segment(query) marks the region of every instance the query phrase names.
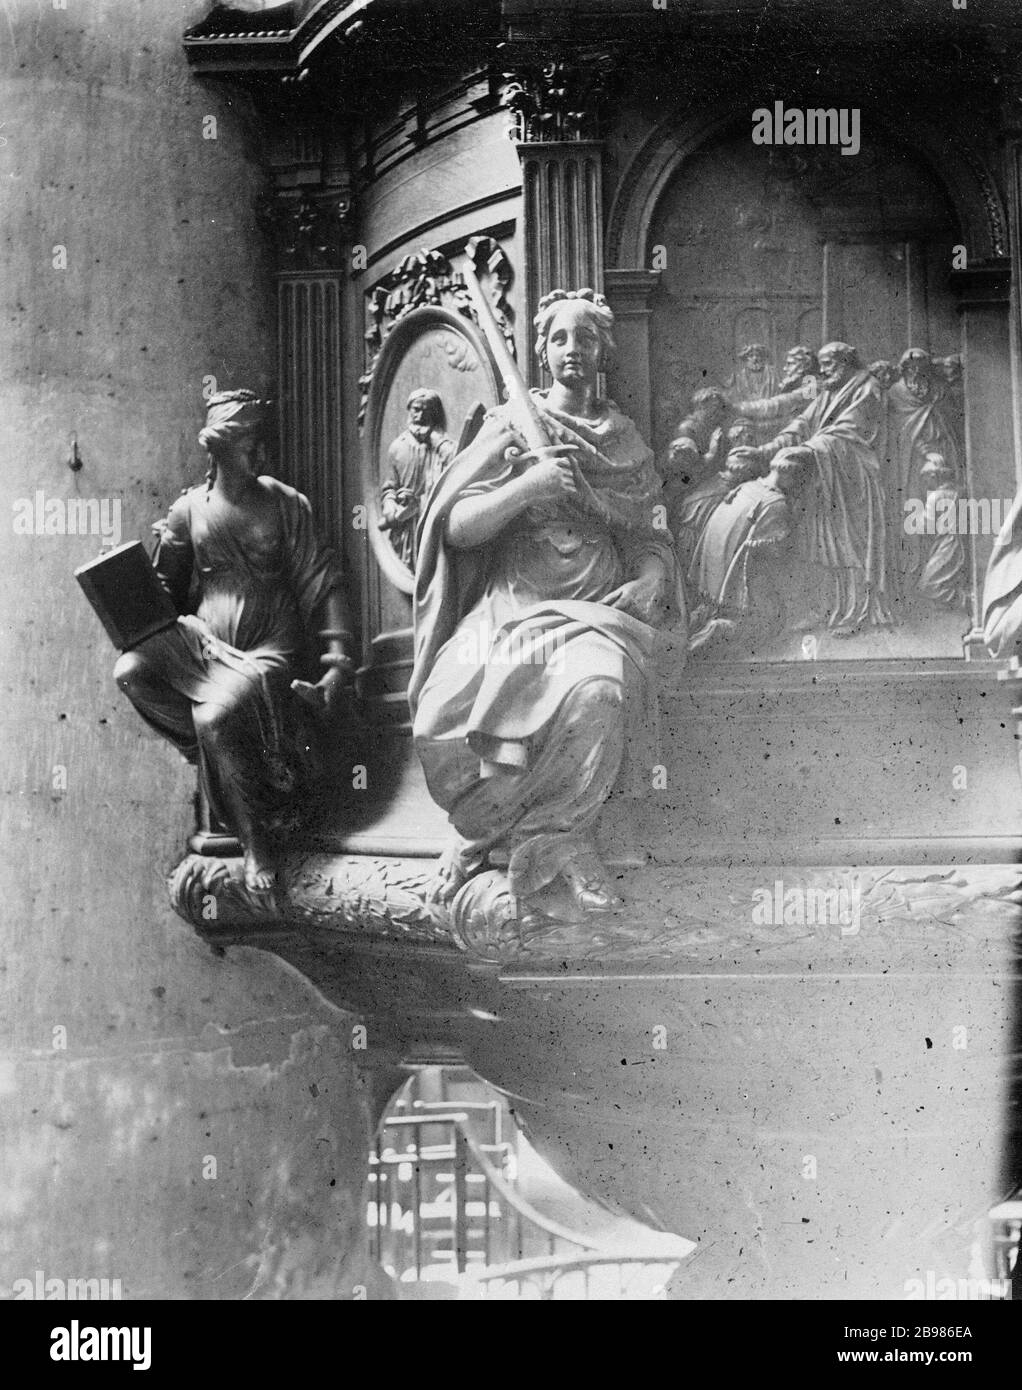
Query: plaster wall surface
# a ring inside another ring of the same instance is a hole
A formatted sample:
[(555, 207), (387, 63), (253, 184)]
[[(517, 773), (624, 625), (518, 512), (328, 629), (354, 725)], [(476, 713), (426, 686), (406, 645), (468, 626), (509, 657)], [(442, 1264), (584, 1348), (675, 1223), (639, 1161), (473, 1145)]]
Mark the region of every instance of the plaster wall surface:
[[(149, 538), (149, 525), (205, 468), (194, 436), (201, 422), (203, 378), (268, 392), (274, 370), (273, 295), (252, 206), (262, 184), (253, 116), (241, 98), (203, 85), (186, 70), (180, 34), (204, 12), (201, 4), (100, 0), (56, 10), (48, 0), (12, 0), (0, 25), (0, 215), (3, 406), (0, 412), (0, 618), (2, 709), (3, 946), (0, 969), (0, 1297), (35, 1277), (120, 1279), (124, 1298), (351, 1297), (372, 1281), (364, 1256), (364, 1172), (371, 1106), (351, 1048), (351, 1019), (324, 1004), (298, 976), (267, 955), (240, 950), (218, 959), (170, 912), (164, 881), (192, 828), (194, 773), (144, 726), (110, 679), (115, 654), (73, 579), (73, 570), (99, 552), (100, 536), (15, 533), (18, 500), (102, 500), (121, 540)], [(73, 474), (65, 462), (75, 435), (84, 466)]]

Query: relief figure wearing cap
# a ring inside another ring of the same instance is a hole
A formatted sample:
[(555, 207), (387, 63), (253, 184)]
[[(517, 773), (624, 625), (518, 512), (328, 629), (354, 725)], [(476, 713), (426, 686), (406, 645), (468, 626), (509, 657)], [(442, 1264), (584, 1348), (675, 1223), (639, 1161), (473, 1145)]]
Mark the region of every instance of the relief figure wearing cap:
[[(210, 459), (206, 483), (184, 491), (154, 530), (159, 538), (153, 565), (181, 614), (176, 623), (121, 656), (115, 670), (116, 682), (148, 724), (199, 766), (202, 785), (213, 813), (236, 835), (243, 847), (245, 882), (254, 892), (272, 889), (278, 843), (295, 793), (301, 785), (309, 741), (307, 723), (298, 716), (303, 707), (331, 711), (353, 669), (351, 627), (340, 574), (331, 552), (318, 543), (307, 498), (289, 486), (256, 470), (264, 406), (249, 390), (219, 393), (209, 401), (206, 425), (198, 436)], [(328, 669), (316, 682), (302, 678), (317, 671), (317, 660)]]

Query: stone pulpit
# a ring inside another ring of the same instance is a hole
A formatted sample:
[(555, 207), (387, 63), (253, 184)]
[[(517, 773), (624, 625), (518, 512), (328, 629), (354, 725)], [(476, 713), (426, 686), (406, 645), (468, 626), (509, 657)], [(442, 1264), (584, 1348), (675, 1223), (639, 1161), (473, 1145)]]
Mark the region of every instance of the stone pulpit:
[[(183, 38), (194, 73), (247, 101), (268, 172), (260, 214), (276, 269), (278, 378), (269, 472), (303, 496), (342, 576), (348, 614), (318, 628), (353, 669), (311, 744), (316, 777), (277, 839), (280, 860), (270, 888), (245, 871), (236, 832), (207, 804), (170, 883), (174, 906), (216, 950), (240, 943), (276, 953), (365, 1023), (381, 1100), (411, 1060), (459, 1060), (504, 1092), (534, 1146), (582, 1193), (698, 1244), (671, 1282), (670, 1297), (905, 1297), (913, 1279), (965, 1276), (982, 1256), (986, 1211), (1018, 1185), (1019, 851), (1022, 841), (1015, 646), (994, 655), (984, 641), (983, 576), (1022, 479), (1019, 231), (1022, 25), (1009, 6), (889, 14), (883, 33), (841, 5), (811, 34), (789, 6), (530, 0), (304, 2), (250, 11), (217, 6)], [(854, 112), (857, 148), (821, 139), (754, 141), (755, 113), (778, 108), (837, 132)]]

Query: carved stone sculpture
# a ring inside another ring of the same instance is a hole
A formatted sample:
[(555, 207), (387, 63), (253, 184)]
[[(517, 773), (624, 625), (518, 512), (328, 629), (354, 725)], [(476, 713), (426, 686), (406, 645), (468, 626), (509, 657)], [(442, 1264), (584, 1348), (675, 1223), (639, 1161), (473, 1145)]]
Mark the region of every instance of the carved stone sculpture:
[(957, 524), (960, 495), (955, 483), (955, 473), (940, 453), (927, 453), (919, 478), (927, 491), (925, 510), (924, 550), (917, 588), (923, 597), (948, 607), (963, 608), (967, 603), (965, 546)]
[(717, 508), (725, 498), (746, 481), (763, 473), (766, 467), (746, 449), (743, 453), (739, 447), (730, 453), (721, 469), (686, 491), (680, 501), (674, 500), (669, 515), (672, 530), (676, 536), (676, 546), (679, 563), (691, 594), (694, 581), (688, 570), (704, 528)]
[[(453, 464), (431, 496), (421, 529), (416, 599), (416, 659), (409, 692), (415, 742), (432, 797), (448, 812), (456, 837), (438, 869), (436, 899), (450, 903), (473, 876), (489, 868), (505, 876), (522, 932), (611, 911), (617, 904), (593, 838), (603, 803), (626, 771), (636, 794), (648, 786), (648, 769), (656, 762), (651, 735), (654, 647), (676, 576), (669, 536), (654, 523), (662, 493), (650, 452), (630, 420), (597, 394), (597, 378), (612, 341), (613, 318), (601, 295), (584, 290), (546, 295), (536, 319), (538, 355), (553, 377), (553, 387), (529, 398), (551, 441), (549, 447), (526, 451), (509, 406), (491, 412), (478, 438)], [(485, 895), (503, 920), (502, 894), (489, 882)]]
[(739, 364), (726, 383), (732, 401), (757, 400), (766, 399), (776, 393), (778, 385), (777, 371), (769, 361), (768, 349), (761, 343), (751, 343), (740, 349), (737, 355)]
[(892, 471), (887, 481), (892, 577), (902, 595), (910, 594), (915, 587), (924, 563), (924, 541), (904, 525), (905, 504), (922, 500), (927, 495), (920, 471), (929, 453), (936, 452), (941, 455), (955, 482), (962, 482), (963, 474), (957, 434), (944, 401), (950, 387), (929, 354), (918, 348), (908, 348), (898, 363), (899, 376), (887, 393), (889, 427), (888, 448)]
[(898, 380), (899, 374), (898, 368), (889, 361), (881, 359), (870, 364), (867, 370), (878, 383), (882, 390), (886, 393), (894, 383)]
[[(446, 256), (436, 249), (429, 249), (406, 256), (376, 285), (366, 304), (366, 368), (359, 381), (361, 391), (359, 421), (363, 422), (375, 371), (386, 339), (395, 326), (416, 309), (427, 306), (445, 307), (458, 314), (473, 318), (473, 312), (463, 279)], [(511, 265), (500, 244), (490, 237), (473, 237), (467, 245), (466, 251), (478, 274), (488, 282), (490, 307), (510, 350), (514, 356), (514, 316), (508, 295), (512, 277)]]
[(692, 396), (690, 413), (678, 423), (676, 435), (669, 447), (661, 471), (664, 482), (664, 492), (671, 529), (675, 531), (674, 514), (683, 504), (692, 488), (720, 470), (726, 460), (727, 444), (724, 428), (728, 407), (726, 396), (720, 388), (710, 387), (696, 391)]
[(581, 140), (597, 138), (600, 97), (612, 63), (610, 54), (604, 51), (586, 50), (573, 46), (571, 54), (562, 54), (541, 63), (528, 63), (505, 75), (501, 102), (515, 117), (510, 133), (519, 143)]
[[(199, 766), (202, 787), (216, 816), (239, 838), (245, 852), (244, 877), (248, 890), (261, 893), (273, 888), (278, 841), (303, 775), (310, 739), (301, 709), (334, 709), (352, 668), (350, 623), (339, 571), (331, 554), (317, 543), (307, 498), (274, 478), (255, 473), (264, 405), (248, 390), (214, 395), (199, 439), (211, 460), (206, 484), (185, 490), (157, 527), (156, 571), (182, 614), (175, 623), (121, 656), (115, 670), (116, 682), (148, 724)], [(309, 679), (318, 646), (328, 670), (315, 685)]]
[(706, 387), (693, 394), (691, 414), (680, 423), (662, 468), (670, 529), (677, 538), (683, 573), (687, 571), (703, 526), (719, 500), (756, 473), (765, 474), (766, 463), (752, 464), (732, 456), (734, 451), (753, 446), (815, 397), (818, 390), (818, 364), (815, 352), (801, 343), (788, 350), (777, 395), (741, 401), (732, 407), (723, 388)]
[(765, 442), (772, 432), (767, 425), (760, 424), (743, 412), (743, 403), (766, 401), (778, 394), (779, 384), (777, 371), (769, 359), (768, 349), (761, 343), (750, 343), (741, 348), (737, 355), (738, 365), (726, 382), (728, 400), (735, 410), (736, 422), (749, 424), (756, 445)]
[(771, 582), (766, 562), (788, 540), (793, 522), (787, 498), (813, 463), (813, 454), (806, 448), (781, 449), (766, 476), (750, 478), (731, 490), (715, 507), (698, 538), (689, 569), (690, 588), (700, 606), (693, 611), (691, 649), (737, 635), (748, 628), (761, 638), (776, 632), (783, 625), (784, 607), (778, 587)]
[(1022, 492), (1020, 492), (1001, 528), (992, 550), (985, 578), (982, 603), (984, 641), (992, 656), (1018, 660), (1022, 634)]
[(760, 460), (770, 459), (783, 447), (804, 444), (813, 454), (815, 464), (802, 492), (802, 514), (795, 536), (796, 553), (829, 588), (825, 623), (836, 636), (850, 635), (863, 627), (887, 625), (892, 621), (888, 594), (886, 520), (879, 450), (883, 448), (885, 413), (880, 387), (874, 376), (862, 369), (856, 350), (847, 343), (831, 342), (819, 351), (819, 361), (823, 390), (775, 439), (751, 453)]
[(789, 419), (815, 397), (819, 388), (819, 369), (816, 354), (805, 345), (799, 344), (790, 349), (786, 356), (777, 394), (736, 402), (734, 408), (737, 423), (751, 425), (755, 437), (750, 442), (764, 442), (782, 420)]
[(414, 570), (416, 557), (415, 536), (422, 499), (439, 478), (456, 453), (456, 444), (444, 433), (445, 415), (442, 399), (437, 392), (418, 387), (409, 397), (407, 404), (408, 418), (406, 428), (390, 445), (380, 490), (382, 515), (379, 525), (386, 532), (397, 555), (410, 570)]

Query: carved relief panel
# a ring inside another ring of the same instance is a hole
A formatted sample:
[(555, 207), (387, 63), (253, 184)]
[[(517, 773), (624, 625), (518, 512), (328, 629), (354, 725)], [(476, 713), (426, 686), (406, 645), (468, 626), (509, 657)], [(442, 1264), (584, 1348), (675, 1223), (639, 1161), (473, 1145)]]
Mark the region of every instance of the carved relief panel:
[(363, 436), (363, 479), (369, 535), (381, 572), (396, 588), (409, 595), (413, 590), (417, 525), (427, 494), (460, 449), (476, 434), (484, 412), (498, 401), (497, 379), (487, 351), (473, 324), (448, 308), (437, 305), (416, 308), (400, 321), (385, 343), (375, 366), (368, 397)]
[[(683, 165), (661, 198), (648, 237), (663, 261), (662, 292), (655, 303), (651, 331), (653, 442), (665, 475), (701, 653), (714, 659), (792, 660), (845, 657), (959, 656), (971, 622), (970, 537), (945, 530), (974, 489), (965, 460), (960, 323), (949, 280), (958, 233), (950, 204), (935, 176), (919, 159), (898, 149), (864, 147), (853, 161), (834, 149), (763, 149), (742, 130), (704, 147)], [(856, 350), (837, 362), (817, 360), (821, 346), (837, 341)], [(717, 399), (694, 404), (694, 393), (717, 387)]]
[(373, 285), (365, 298), (366, 367), (360, 380), (361, 478), (369, 556), (366, 626), (373, 671), (369, 692), (393, 697), (397, 709), (410, 672), (412, 607), (418, 526), (428, 493), (459, 451), (473, 439), (487, 411), (501, 400), (497, 374), (488, 348), (478, 328), (459, 266), (467, 256), (490, 297), (498, 322), (513, 346), (513, 312), (507, 295), (512, 277), (510, 262), (496, 238), (474, 237), (460, 254), (427, 249), (406, 257)]

